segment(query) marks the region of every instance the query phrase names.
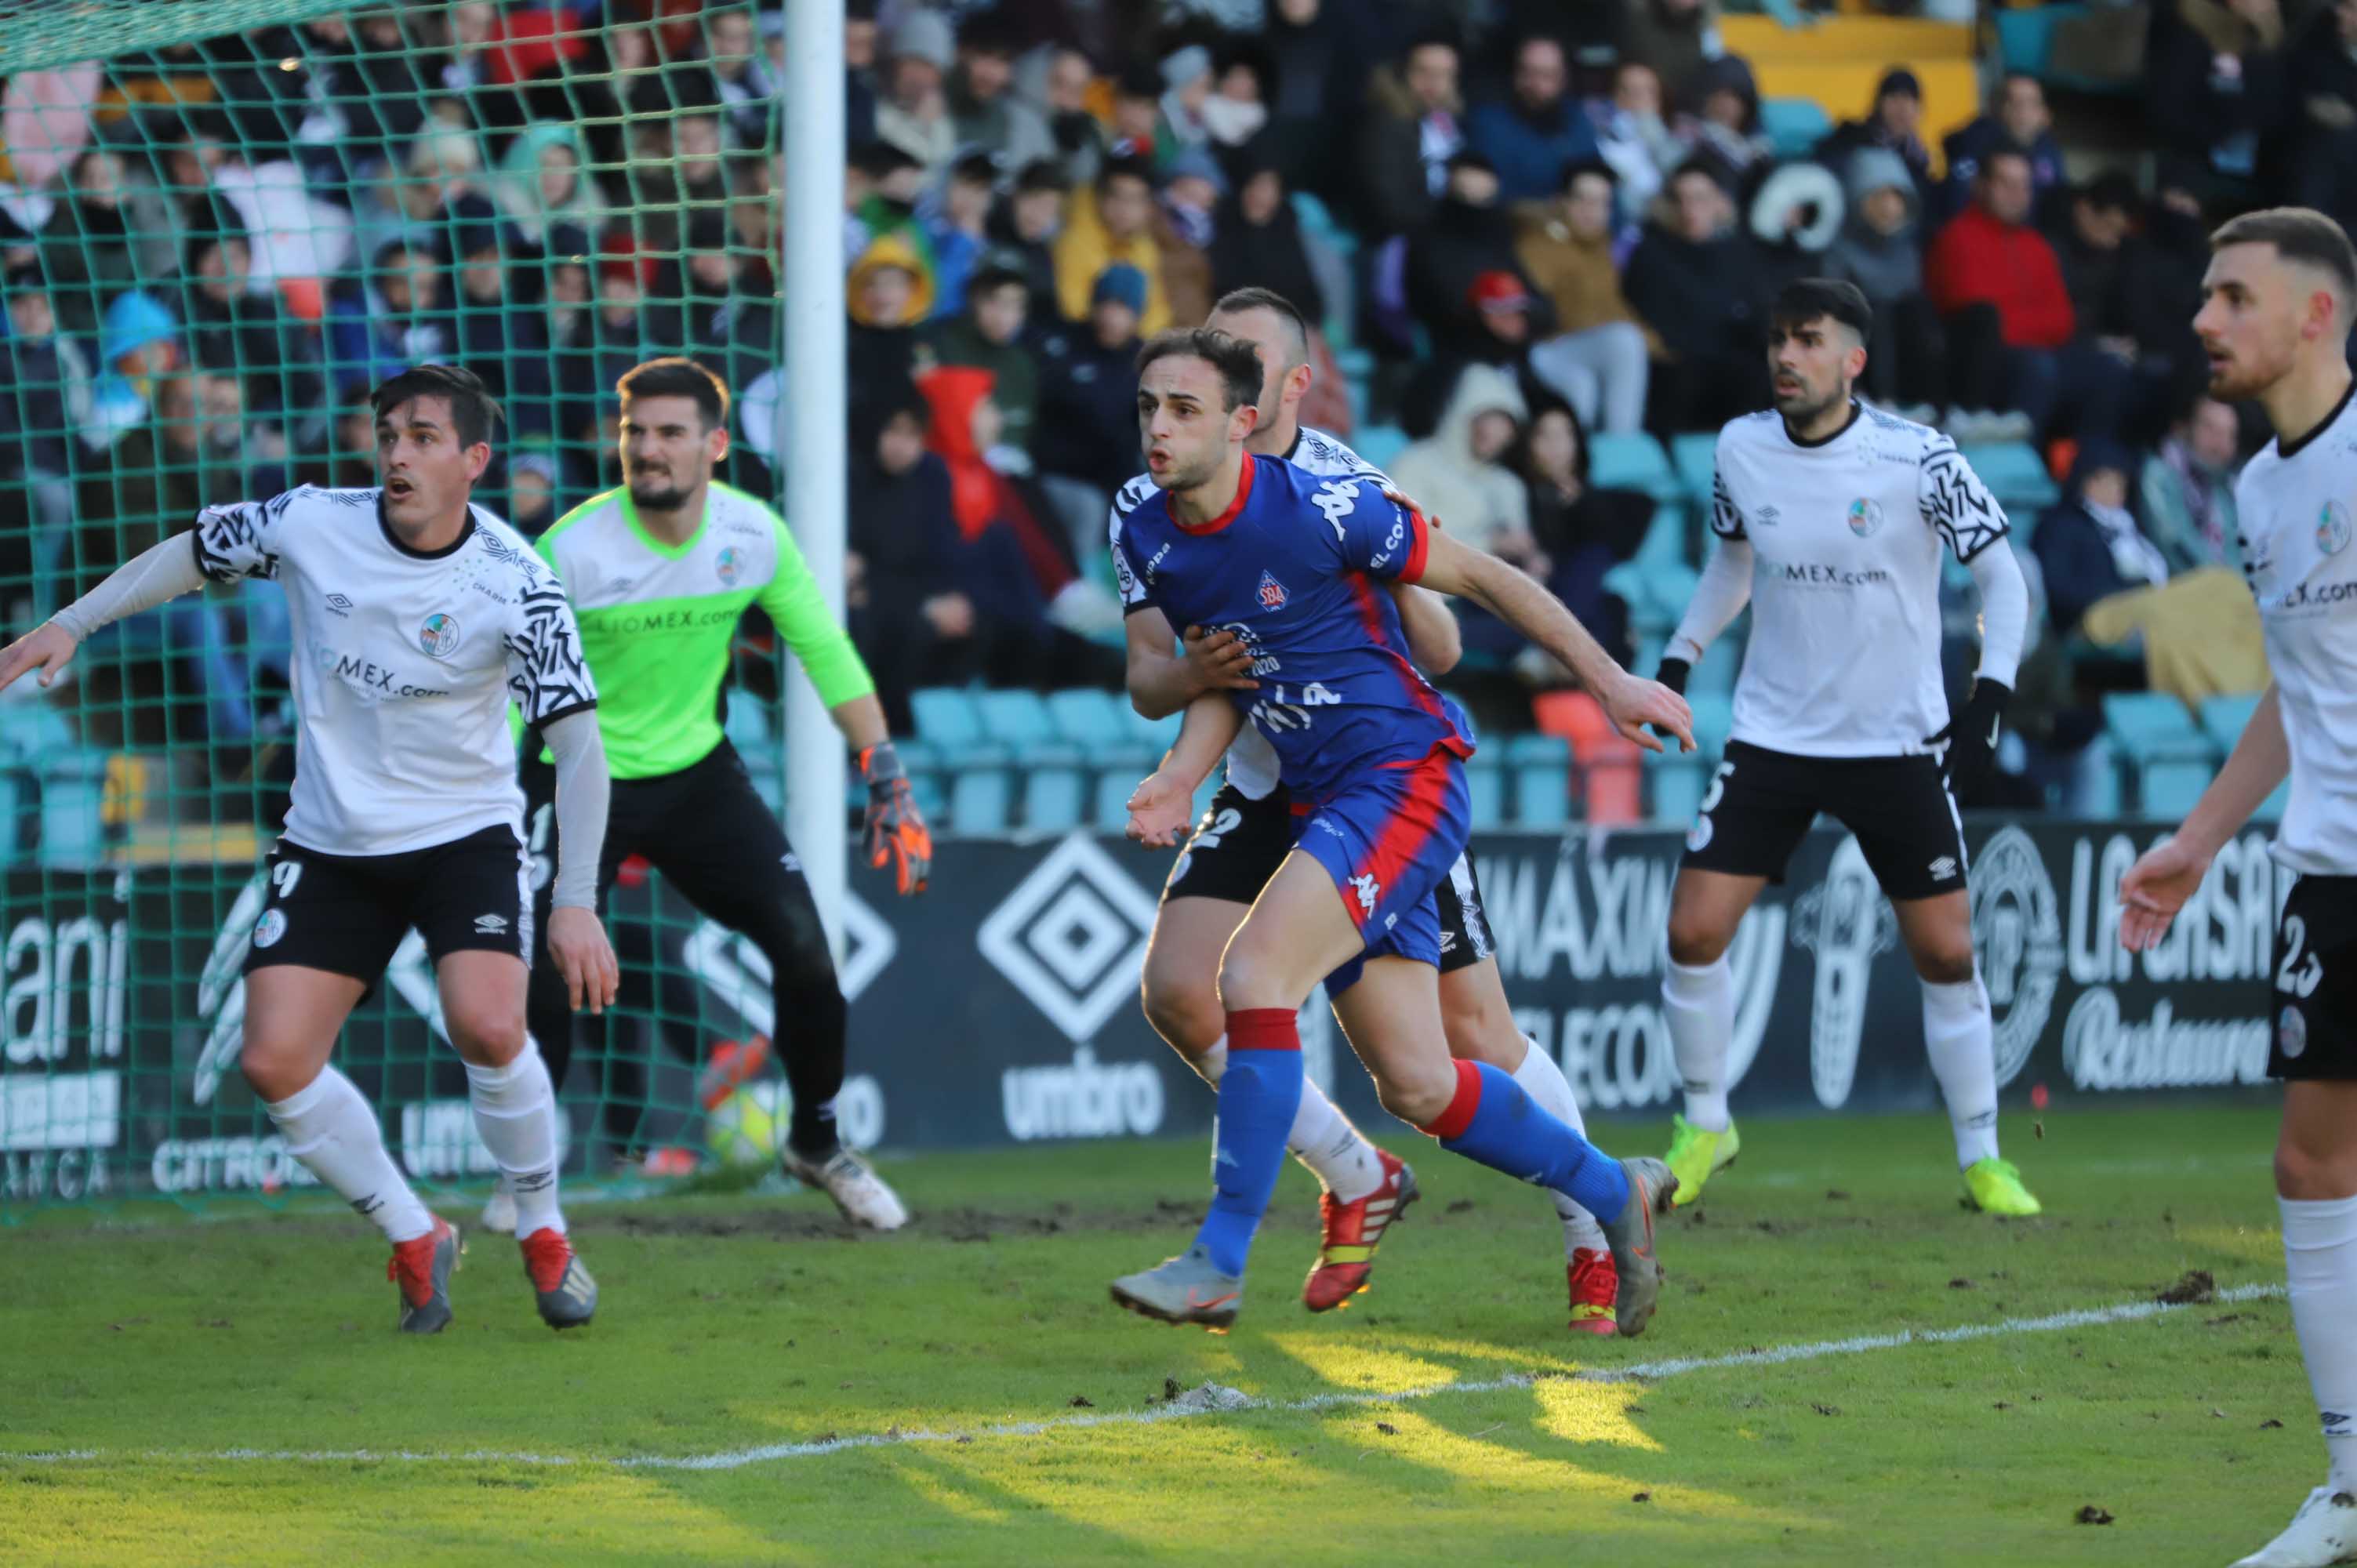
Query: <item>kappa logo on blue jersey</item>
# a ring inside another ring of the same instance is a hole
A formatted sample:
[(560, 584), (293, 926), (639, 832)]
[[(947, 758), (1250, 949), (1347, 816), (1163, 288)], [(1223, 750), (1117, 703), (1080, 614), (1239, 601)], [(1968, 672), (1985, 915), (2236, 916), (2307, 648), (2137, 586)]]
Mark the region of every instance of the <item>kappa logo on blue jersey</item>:
[(1288, 590), (1269, 572), (1265, 570), (1260, 576), (1257, 592), (1258, 600), (1263, 608), (1272, 611), (1281, 609), (1288, 600)]

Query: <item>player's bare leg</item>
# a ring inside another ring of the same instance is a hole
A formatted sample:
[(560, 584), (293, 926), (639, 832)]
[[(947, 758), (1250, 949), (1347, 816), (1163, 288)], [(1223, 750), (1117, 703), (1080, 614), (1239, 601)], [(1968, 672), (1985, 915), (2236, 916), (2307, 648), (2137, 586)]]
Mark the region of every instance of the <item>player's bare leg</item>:
[(296, 1159), (382, 1231), (394, 1249), (389, 1275), (400, 1288), (399, 1327), (404, 1332), (433, 1333), (446, 1326), (452, 1316), (446, 1285), (461, 1249), (457, 1231), (427, 1210), (387, 1153), (376, 1113), (352, 1081), (329, 1063), (333, 1045), (348, 1015), (366, 992), (361, 980), (297, 965), (270, 965), (248, 972), (241, 1068)]
[(1663, 996), (1665, 1016), (1684, 1090), (1684, 1110), (1675, 1117), (1667, 1163), (1680, 1180), (1676, 1201), (1682, 1206), (1697, 1200), (1707, 1179), (1737, 1160), (1741, 1144), (1727, 1105), (1727, 1063), (1734, 1027), (1735, 995), (1727, 955), (1741, 920), (1766, 885), (1766, 877), (1704, 870), (1690, 865), (1680, 868), (1674, 886)]
[(595, 1312), (597, 1287), (573, 1252), (558, 1202), (558, 1147), (554, 1096), (546, 1069), (524, 1026), (528, 969), (511, 953), (462, 950), (444, 955), (436, 969), (446, 1027), (466, 1067), (477, 1130), (499, 1166), (517, 1206), (517, 1234), (543, 1320), (557, 1329), (587, 1324)]
[[(1304, 1287), (1304, 1304), (1316, 1312), (1338, 1306), (1365, 1286), (1383, 1234), (1417, 1196), (1414, 1174), (1405, 1164), (1373, 1145), (1319, 1089), (1306, 1079), (1286, 1142), (1288, 1150), (1321, 1184), (1322, 1247)], [(1145, 1013), (1157, 1031), (1215, 1091), (1227, 1066), (1228, 1045), (1218, 988), (1220, 959), (1252, 907), (1233, 900), (1190, 897), (1167, 898), (1158, 913), (1141, 978)]]
[(2234, 1568), (2309, 1568), (2357, 1556), (2357, 1337), (2350, 1329), (2357, 1316), (2357, 1081), (2322, 1079), (2287, 1080), (2275, 1165), (2293, 1320), (2323, 1422), (2329, 1464), (2327, 1483), (2315, 1488), (2286, 1530), (2261, 1551), (2239, 1561)]
[[(1438, 998), (1449, 1053), (1456, 1059), (1489, 1064), (1513, 1077), (1543, 1109), (1585, 1137), (1585, 1125), (1571, 1087), (1555, 1060), (1515, 1026), (1495, 957), (1439, 975)], [(1597, 1219), (1567, 1195), (1550, 1192), (1563, 1229), (1572, 1329), (1607, 1335), (1614, 1332), (1613, 1307), (1617, 1292), (1617, 1271)]]
[(1921, 983), (1925, 1049), (1951, 1118), (1957, 1160), (1972, 1207), (1991, 1213), (2025, 1217), (2041, 1212), (2040, 1204), (2021, 1182), (2018, 1170), (1999, 1156), (1996, 1130), (1997, 1107), (1991, 1008), (1975, 962), (1968, 893), (1961, 889), (1930, 897), (1893, 901), (1900, 934)]

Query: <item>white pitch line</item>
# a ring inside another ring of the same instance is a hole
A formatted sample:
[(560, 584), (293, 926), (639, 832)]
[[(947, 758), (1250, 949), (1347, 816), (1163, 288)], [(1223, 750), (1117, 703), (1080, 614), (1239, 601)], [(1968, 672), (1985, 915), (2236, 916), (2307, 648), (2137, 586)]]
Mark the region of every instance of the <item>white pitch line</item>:
[[(399, 1450), (278, 1450), (242, 1448), (209, 1453), (133, 1452), (114, 1454), (89, 1449), (0, 1455), (0, 1463), (168, 1463), (265, 1462), (315, 1464), (376, 1462), (514, 1465), (546, 1467), (605, 1467), (623, 1470), (726, 1471), (782, 1460), (819, 1456), (850, 1450), (924, 1443), (963, 1444), (1121, 1424), (1135, 1424), (1247, 1412), (1303, 1412), (1523, 1389), (1552, 1380), (1605, 1383), (1648, 1381), (1723, 1369), (1781, 1365), (1921, 1345), (1935, 1345), (2143, 1321), (2184, 1310), (2184, 1306), (2145, 1300), (2034, 1317), (1796, 1344), (1704, 1358), (1679, 1358), (1614, 1368), (1592, 1368), (1567, 1374), (1520, 1373), (1485, 1380), (1451, 1381), (1389, 1392), (1336, 1391), (1291, 1400), (1267, 1400), (1208, 1382), (1163, 1404), (1140, 1411), (1061, 1416), (957, 1431), (893, 1428), (884, 1433), (763, 1445), (704, 1455), (602, 1457), (491, 1450), (436, 1453)], [(2206, 1305), (2279, 1298), (2287, 1294), (2281, 1284), (2261, 1283), (2220, 1290)]]

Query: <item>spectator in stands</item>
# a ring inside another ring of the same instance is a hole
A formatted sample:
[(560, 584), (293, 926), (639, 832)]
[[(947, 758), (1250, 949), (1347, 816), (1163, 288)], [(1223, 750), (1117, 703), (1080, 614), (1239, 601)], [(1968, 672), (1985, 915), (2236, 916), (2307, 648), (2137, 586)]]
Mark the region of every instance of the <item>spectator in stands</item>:
[(97, 338), (100, 319), (109, 301), (145, 280), (167, 277), (178, 263), (175, 219), (169, 203), (149, 182), (133, 177), (123, 156), (102, 145), (86, 149), (73, 162), (69, 177), (70, 194), (57, 202), (49, 220), (37, 235), (38, 261), (50, 285), (50, 301), (62, 331), (88, 342)]
[(515, 308), (511, 295), (506, 248), (488, 199), (471, 196), (461, 200), (462, 212), (451, 240), (457, 282), (459, 360), (482, 380), (487, 390), (505, 405), (511, 429), (519, 419), (521, 403), (544, 403), (551, 390), (545, 379), (548, 342), (545, 321), (538, 312)]
[(1149, 285), (1144, 274), (1125, 262), (1109, 264), (1092, 286), (1083, 321), (1048, 338), (1042, 346), (1039, 413), (1032, 452), (1052, 501), (1077, 549), (1093, 550), (1101, 538), (1113, 496), (1141, 467), (1135, 405), (1137, 378), (1135, 364)]
[(878, 34), (876, 0), (846, 0), (845, 14), (845, 113), (846, 145), (856, 147), (875, 138), (878, 97), (876, 80)]
[(1389, 468), (1396, 483), (1428, 514), (1442, 521), (1451, 535), (1519, 564), (1544, 566), (1530, 533), (1527, 493), (1508, 460), (1528, 417), (1528, 406), (1512, 376), (1490, 365), (1469, 364), (1459, 372), (1434, 434), (1407, 446)]
[(1168, 327), (1173, 317), (1162, 277), (1162, 250), (1156, 236), (1154, 194), (1148, 165), (1137, 159), (1115, 158), (1105, 162), (1092, 188), (1075, 195), (1070, 204), (1065, 226), (1054, 243), (1058, 298), (1064, 317), (1076, 321), (1091, 316), (1097, 283), (1107, 267), (1118, 263), (1133, 268), (1146, 284), (1139, 329), (1148, 338)]
[(2153, 6), (2144, 73), (2147, 127), (2159, 147), (2201, 162), (2221, 190), (2253, 192), (2263, 143), (2292, 121), (2291, 78), (2285, 52), (2285, 22), (2277, 0), (2182, 0)]
[(2051, 194), (2064, 188), (2066, 176), (2061, 150), (2051, 131), (2051, 118), (2041, 82), (2028, 71), (2007, 71), (2000, 81), (1991, 108), (1943, 142), (1946, 171), (1936, 212), (1943, 220), (1967, 207), (1984, 159), (1999, 145), (2021, 149), (2030, 161), (2035, 211), (2045, 212)]
[(1054, 156), (1057, 141), (1039, 112), (1012, 92), (1014, 58), (1023, 41), (1000, 14), (987, 11), (968, 17), (959, 36), (947, 101), (955, 143), (962, 151), (977, 149), (995, 159), (998, 167), (1013, 170), (1037, 158)]
[(1149, 61), (1132, 61), (1118, 73), (1114, 81), (1112, 113), (1106, 152), (1108, 157), (1143, 161), (1149, 167), (1174, 148), (1173, 138), (1162, 117), (1161, 101), (1165, 84), (1162, 71)]
[(2174, 424), (2158, 451), (2144, 459), (2136, 493), (2145, 532), (2155, 542), (2175, 574), (2214, 565), (2238, 570), (2240, 554), (2234, 482), (2239, 455), (2239, 426), (2233, 409), (2215, 400), (2202, 396)]
[(1614, 70), (1611, 98), (1594, 106), (1599, 153), (1619, 181), (1615, 231), (1633, 227), (1663, 188), (1669, 174), (1685, 159), (1686, 147), (1666, 123), (1661, 81), (1650, 66), (1624, 59)]
[[(590, 322), (591, 358), (586, 401), (573, 410), (587, 421), (600, 452), (599, 473), (610, 474), (617, 460), (611, 446), (616, 438), (619, 397), (615, 390), (619, 380), (635, 363), (677, 351), (683, 347), (674, 331), (676, 313), (651, 310), (648, 302), (661, 266), (657, 258), (643, 252), (627, 234), (608, 238), (596, 267), (597, 309)], [(586, 439), (576, 430), (573, 439)]]
[(1570, 94), (1569, 70), (1561, 43), (1552, 37), (1541, 35), (1523, 38), (1515, 49), (1510, 95), (1504, 100), (1474, 105), (1467, 119), (1467, 145), (1485, 155), (1497, 171), (1502, 201), (1547, 200), (1558, 192), (1565, 166), (1594, 157), (1598, 145), (1589, 119)]
[(431, 252), (397, 241), (375, 254), (367, 275), (339, 285), (329, 297), (327, 335), (331, 368), (339, 392), (384, 381), (411, 364), (453, 359), (457, 346), (443, 303), (444, 274)]
[(1363, 62), (1366, 46), (1349, 6), (1322, 0), (1274, 0), (1262, 38), (1273, 59), (1275, 84), (1268, 144), (1280, 158), (1287, 187), (1329, 196), (1337, 184), (1338, 130), (1357, 117), (1369, 73)]
[(954, 60), (954, 39), (950, 22), (936, 11), (916, 8), (906, 10), (891, 33), (883, 65), (883, 92), (876, 113), (877, 136), (906, 152), (923, 168), (929, 180), (947, 166), (957, 149), (957, 134), (947, 102), (944, 80)]
[(565, 224), (593, 231), (605, 216), (607, 202), (584, 167), (585, 152), (579, 132), (572, 125), (539, 122), (521, 133), (501, 156), (491, 191), (502, 214), (528, 243), (541, 244), (554, 226)]
[(1180, 48), (1161, 59), (1160, 69), (1165, 89), (1157, 103), (1158, 117), (1155, 137), (1154, 161), (1157, 167), (1167, 166), (1170, 160), (1186, 149), (1208, 147), (1211, 133), (1204, 112), (1213, 90), (1213, 59), (1208, 48), (1198, 44)]
[(1523, 203), (1516, 211), (1516, 257), (1537, 291), (1553, 307), (1556, 334), (1532, 349), (1532, 371), (1568, 403), (1583, 425), (1597, 425), (1610, 434), (1634, 433), (1642, 427), (1652, 359), (1643, 329), (1623, 291), (1613, 254), (1616, 181), (1611, 168), (1599, 157), (1566, 166), (1557, 193), (1550, 201)]
[(1458, 53), (1452, 41), (1428, 34), (1410, 43), (1396, 70), (1387, 67), (1375, 71), (1369, 91), (1366, 120), (1358, 138), (1358, 202), (1362, 232), (1376, 242), (1423, 228), (1448, 188), (1449, 160), (1464, 145), (1458, 89)]
[(508, 487), (503, 518), (528, 539), (537, 539), (566, 510), (561, 456), (548, 437), (531, 437), (518, 443), (506, 457)]
[(1227, 177), (1217, 160), (1207, 149), (1199, 146), (1184, 149), (1165, 166), (1154, 231), (1159, 255), (1162, 280), (1172, 325), (1189, 327), (1200, 324), (1210, 314), (1212, 296), (1212, 265), (1209, 252), (1215, 232), (1217, 211), (1228, 189)]
[(172, 311), (153, 295), (134, 290), (116, 296), (105, 310), (100, 339), (101, 373), (93, 383), (89, 413), (78, 430), (86, 452), (107, 452), (127, 431), (147, 423), (155, 382), (185, 364), (179, 322)]
[(926, 185), (926, 171), (913, 157), (893, 145), (880, 141), (855, 151), (846, 172), (846, 199), (850, 211), (845, 226), (846, 265), (851, 264), (877, 240), (889, 234), (898, 235), (920, 258), (929, 274), (933, 269), (931, 240), (917, 209)]
[(1041, 327), (1061, 318), (1058, 309), (1054, 243), (1062, 228), (1070, 185), (1057, 159), (1039, 159), (1019, 171), (1011, 194), (995, 208), (988, 228), (994, 252), (1017, 263), (1028, 285), (1034, 316)]
[[(59, 333), (49, 291), (36, 263), (22, 263), (9, 269), (0, 290), (5, 291), (7, 333), (0, 338), (0, 562), (16, 581), (30, 581), (34, 564), (54, 565), (72, 521), (71, 459), (67, 444), (69, 434), (87, 424), (91, 393), (90, 368), (76, 340)], [(37, 614), (57, 607), (56, 604), (36, 605)]]
[(931, 316), (935, 284), (929, 270), (902, 236), (888, 233), (870, 243), (845, 280), (847, 306), (852, 323), (848, 336), (850, 398), (855, 402), (871, 399), (912, 373), (918, 339), (916, 328)]
[(1766, 404), (1768, 390), (1760, 335), (1764, 306), (1749, 246), (1732, 232), (1735, 208), (1709, 164), (1697, 159), (1682, 166), (1670, 180), (1667, 217), (1647, 230), (1622, 274), (1630, 301), (1661, 346), (1650, 383), (1649, 427), (1661, 434), (1715, 428), (1725, 420)]
[[(1107, 140), (1104, 124), (1089, 107), (1088, 99), (1097, 73), (1087, 54), (1077, 48), (1067, 46), (1055, 48), (1046, 69), (1043, 90), (1046, 121), (1054, 145), (1049, 156), (1060, 165), (1061, 183), (1066, 186), (1092, 182), (1106, 151)], [(1039, 166), (1037, 159), (1024, 169)]]
[(1933, 194), (1929, 153), (1920, 135), (1922, 107), (1921, 82), (1913, 71), (1900, 66), (1887, 71), (1877, 87), (1872, 109), (1867, 118), (1840, 124), (1819, 146), (1813, 156), (1838, 173), (1846, 170), (1852, 154), (1873, 147), (1892, 153), (1902, 161), (1911, 179), (1919, 205), (1928, 203)]
[(1724, 54), (1716, 0), (1630, 0), (1621, 48), (1622, 57), (1650, 67), (1673, 102), (1685, 100), (1688, 86), (1706, 63)]
[(995, 255), (985, 261), (967, 287), (965, 309), (959, 317), (935, 324), (925, 331), (920, 357), (941, 366), (985, 369), (993, 376), (993, 398), (1003, 418), (1003, 444), (1028, 455), (1031, 447), (1039, 398), (1038, 359), (1025, 336), (1030, 293), (1025, 272)]
[(2316, 208), (2348, 228), (2357, 223), (2357, 0), (2337, 0), (2319, 7), (2305, 24), (2291, 52), (2292, 122), (2286, 130), (2285, 198), (2288, 202)]
[(2136, 463), (2125, 448), (2109, 440), (2083, 442), (2072, 468), (2066, 499), (2041, 517), (2031, 544), (2042, 570), (2051, 627), (2065, 638), (2076, 632), (2088, 607), (2124, 589), (2163, 584), (2171, 573), (2161, 550), (2140, 531), (2128, 505)]
[(1243, 286), (1271, 288), (1293, 303), (1312, 325), (1323, 321), (1327, 303), (1305, 245), (1297, 213), (1288, 199), (1276, 152), (1264, 136), (1235, 155), (1239, 188), (1222, 205), (1215, 227), (1211, 252), (1212, 294), (1215, 297)]
[(335, 407), (325, 447), (306, 452), (302, 477), (305, 481), (336, 489), (365, 488), (376, 482), (374, 413), (371, 389), (364, 388), (350, 393)]
[(933, 314), (952, 318), (964, 308), (966, 284), (988, 245), (987, 227), (996, 199), (996, 187), (1000, 172), (991, 154), (978, 150), (963, 154), (952, 164), (938, 211), (926, 224), (936, 281)]
[(1857, 285), (1874, 311), (1863, 387), (1867, 396), (1887, 406), (1904, 407), (1910, 418), (1935, 416), (1946, 399), (1945, 345), (1938, 313), (1925, 295), (1918, 187), (1902, 159), (1885, 147), (1863, 147), (1853, 153), (1846, 165), (1847, 209), (1844, 231), (1824, 254), (1824, 274)]
[(188, 242), (186, 271), (190, 285), (185, 294), (189, 346), (196, 363), (235, 368), (246, 378), (246, 406), (258, 416), (285, 422), (290, 440), (307, 441), (325, 417), (325, 392), (316, 328), (290, 316), (274, 292), (256, 292), (250, 285), (250, 244), (242, 235), (196, 235)]
[(2041, 438), (2067, 424), (2083, 438), (2115, 434), (2127, 375), (2118, 360), (2076, 339), (2076, 318), (2053, 248), (2028, 221), (2033, 193), (2029, 158), (2007, 146), (1985, 157), (1973, 205), (1949, 222), (1932, 244), (1926, 264), (1926, 292), (1943, 315), (1948, 333), (1953, 402), (1969, 410), (2001, 407), (2020, 411)]
[(1773, 163), (1773, 145), (1762, 128), (1757, 81), (1748, 63), (1738, 56), (1725, 55), (1706, 63), (1690, 80), (1687, 99), (1691, 110), (1678, 117), (1676, 131), (1692, 148), (1692, 155), (1716, 165), (1731, 194), (1747, 191)]
[(1233, 40), (1214, 57), (1213, 87), (1201, 110), (1212, 146), (1224, 154), (1253, 140), (1268, 124), (1272, 67), (1266, 56), (1255, 44)]
[(908, 694), (946, 662), (942, 653), (969, 640), (975, 632), (975, 609), (951, 575), (955, 532), (947, 466), (925, 446), (931, 409), (913, 385), (904, 380), (854, 408), (852, 467), (848, 499), (845, 581), (849, 628), (874, 679), (889, 724), (898, 734), (911, 728)]
[(1611, 568), (1634, 557), (1652, 521), (1656, 503), (1645, 492), (1595, 487), (1589, 483), (1590, 457), (1585, 426), (1570, 406), (1550, 399), (1537, 403), (1512, 463), (1525, 484), (1530, 532), (1536, 548), (1551, 566), (1546, 584), (1615, 656), (1626, 661), (1631, 655), (1627, 630), (1627, 606), (1605, 589), (1602, 579)]
[[(1430, 335), (1434, 359), (1450, 365), (1468, 359), (1492, 360), (1492, 336), (1482, 319), (1483, 305), (1474, 296), (1474, 283), (1488, 274), (1504, 274), (1524, 296), (1534, 293), (1516, 258), (1513, 220), (1499, 200), (1500, 181), (1487, 156), (1469, 147), (1453, 154), (1448, 164), (1446, 190), (1426, 221), (1410, 239), (1405, 265), (1407, 308)], [(1500, 295), (1493, 290), (1490, 301), (1499, 303)]]
[[(757, 46), (755, 19), (751, 11), (731, 7), (706, 10), (704, 58), (708, 67), (710, 101), (718, 103), (735, 145), (758, 149), (772, 145), (771, 122), (782, 99), (780, 82), (771, 75), (767, 55)], [(773, 20), (782, 26), (781, 11), (764, 11), (761, 26), (768, 28)]]

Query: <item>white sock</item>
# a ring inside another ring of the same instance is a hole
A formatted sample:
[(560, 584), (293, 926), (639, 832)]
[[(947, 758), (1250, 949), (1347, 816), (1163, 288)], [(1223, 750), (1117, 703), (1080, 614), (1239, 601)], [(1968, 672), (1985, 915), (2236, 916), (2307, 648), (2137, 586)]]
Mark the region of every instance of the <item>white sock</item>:
[(558, 1206), (556, 1115), (554, 1100), (546, 1069), (536, 1045), (528, 1039), (520, 1054), (504, 1067), (491, 1068), (465, 1063), (477, 1131), (510, 1185), (517, 1208), (516, 1234), (521, 1240), (546, 1228), (564, 1233), (566, 1228)]
[(1997, 1155), (1996, 1116), (1997, 1101), (1990, 1004), (1977, 975), (1968, 982), (1947, 983), (1922, 983), (1922, 1011), (1926, 1053), (1950, 1113), (1959, 1169)]
[[(1374, 1192), (1383, 1182), (1383, 1171), (1372, 1145), (1317, 1085), (1305, 1079), (1298, 1108), (1287, 1139), (1287, 1150), (1340, 1201), (1353, 1202)], [(1208, 1050), (1189, 1064), (1216, 1090), (1227, 1063), (1227, 1039), (1224, 1035)]]
[(2333, 1491), (2357, 1492), (2357, 1197), (2323, 1200), (2279, 1199), (2292, 1315), (2313, 1391), (2322, 1416)]
[(307, 1087), (281, 1101), (265, 1103), (265, 1109), (287, 1144), (289, 1154), (396, 1243), (425, 1236), (434, 1229), (434, 1217), (420, 1201), (386, 1151), (377, 1116), (355, 1085), (330, 1064)]
[(1723, 1132), (1730, 1125), (1726, 1066), (1734, 1025), (1735, 1001), (1730, 967), (1724, 954), (1712, 964), (1694, 969), (1669, 960), (1666, 964), (1663, 993), (1665, 1015), (1683, 1086), (1687, 1121), (1704, 1131)]
[[(1585, 1138), (1584, 1122), (1573, 1090), (1556, 1062), (1537, 1042), (1525, 1036), (1526, 1054), (1512, 1075), (1540, 1108)], [(1566, 1259), (1575, 1250), (1602, 1250), (1608, 1245), (1596, 1218), (1565, 1193), (1550, 1190), (1564, 1229)]]

